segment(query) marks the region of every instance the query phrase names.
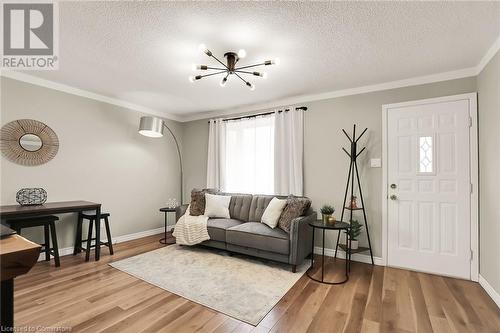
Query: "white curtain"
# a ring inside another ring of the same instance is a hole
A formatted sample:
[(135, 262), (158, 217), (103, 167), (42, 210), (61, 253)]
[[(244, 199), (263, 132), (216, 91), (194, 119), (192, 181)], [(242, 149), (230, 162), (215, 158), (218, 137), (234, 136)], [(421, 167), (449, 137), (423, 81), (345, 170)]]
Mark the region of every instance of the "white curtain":
[(207, 167), (207, 188), (223, 189), (225, 181), (225, 153), (226, 137), (225, 122), (221, 119), (211, 119), (209, 122), (209, 133)]
[(301, 196), (303, 195), (303, 156), (304, 134), (304, 111), (291, 108), (289, 112), (283, 112), (275, 111), (275, 137), (274, 166), (274, 186), (275, 194), (287, 195), (290, 194)]
[(274, 194), (274, 114), (271, 115), (227, 121), (226, 126), (225, 175), (224, 191), (231, 192), (262, 194)]

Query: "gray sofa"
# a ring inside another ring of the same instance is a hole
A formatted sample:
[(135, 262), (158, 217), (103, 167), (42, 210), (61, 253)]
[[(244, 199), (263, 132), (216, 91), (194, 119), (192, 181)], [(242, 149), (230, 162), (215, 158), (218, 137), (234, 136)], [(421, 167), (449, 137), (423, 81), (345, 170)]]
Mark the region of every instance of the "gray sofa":
[[(277, 227), (273, 229), (260, 222), (263, 212), (273, 197), (286, 198), (282, 196), (218, 193), (222, 195), (231, 195), (229, 210), (231, 219), (219, 218), (209, 218), (208, 223), (208, 232), (211, 240), (203, 242), (202, 245), (215, 248), (290, 264), (293, 272), (311, 252), (312, 242), (312, 232), (308, 222), (316, 220), (317, 215), (311, 209), (304, 215), (293, 220), (290, 229), (290, 234)], [(188, 205), (183, 205), (177, 208), (176, 215), (176, 221), (185, 213)]]

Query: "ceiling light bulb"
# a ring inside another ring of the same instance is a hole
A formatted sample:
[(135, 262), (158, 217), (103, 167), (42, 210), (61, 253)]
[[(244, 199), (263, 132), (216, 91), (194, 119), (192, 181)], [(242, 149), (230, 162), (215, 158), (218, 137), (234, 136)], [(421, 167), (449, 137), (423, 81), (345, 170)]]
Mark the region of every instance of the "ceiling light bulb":
[(261, 77), (265, 79), (267, 79), (268, 75), (267, 72), (263, 72), (265, 73), (262, 73)]
[(251, 91), (255, 90), (255, 85), (251, 84), (253, 83), (247, 82), (246, 81), (246, 85), (250, 88)]
[(193, 83), (195, 80), (194, 76), (189, 76), (189, 81)]
[(225, 86), (227, 82), (227, 77), (225, 77), (221, 80), (220, 85), (221, 87), (225, 87)]
[(200, 44), (198, 48), (199, 48), (199, 50), (209, 56), (212, 56), (212, 54), (210, 50), (209, 51), (205, 44)]
[(272, 62), (274, 63), (272, 64), (279, 65), (280, 65), (280, 59), (279, 58), (275, 58)]
[(240, 49), (237, 54), (238, 54), (238, 57), (241, 58), (245, 58), (247, 54), (245, 50), (244, 49)]
[(199, 45), (198, 48), (200, 51), (205, 53), (208, 49), (207, 49), (206, 45), (202, 43), (202, 44)]
[(198, 70), (198, 68), (199, 70), (198, 65), (194, 64), (193, 63), (191, 67), (193, 71)]

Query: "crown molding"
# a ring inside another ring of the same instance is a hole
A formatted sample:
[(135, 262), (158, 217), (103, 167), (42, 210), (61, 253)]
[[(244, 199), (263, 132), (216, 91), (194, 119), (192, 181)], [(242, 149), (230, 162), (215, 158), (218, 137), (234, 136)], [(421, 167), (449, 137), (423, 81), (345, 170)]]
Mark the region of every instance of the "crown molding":
[(55, 90), (82, 97), (118, 106), (130, 111), (140, 112), (176, 121), (183, 121), (183, 118), (178, 116), (159, 111), (123, 100), (102, 95), (78, 88), (48, 80), (24, 73), (10, 70), (0, 70), (0, 76), (12, 79)]
[(233, 115), (241, 113), (273, 108), (280, 107), (286, 105), (291, 105), (347, 96), (387, 90), (399, 88), (419, 85), (450, 80), (476, 76), (477, 74), (477, 67), (472, 67), (463, 69), (424, 76), (423, 76), (377, 84), (339, 90), (316, 94), (302, 95), (273, 101), (268, 103), (254, 104), (230, 109), (226, 109), (218, 111), (205, 112), (183, 117), (184, 122), (223, 116)]
[(488, 50), (479, 63), (476, 67), (476, 71), (477, 71), (476, 75), (479, 75), (486, 66), (490, 61), (496, 54), (500, 49), (500, 35)]

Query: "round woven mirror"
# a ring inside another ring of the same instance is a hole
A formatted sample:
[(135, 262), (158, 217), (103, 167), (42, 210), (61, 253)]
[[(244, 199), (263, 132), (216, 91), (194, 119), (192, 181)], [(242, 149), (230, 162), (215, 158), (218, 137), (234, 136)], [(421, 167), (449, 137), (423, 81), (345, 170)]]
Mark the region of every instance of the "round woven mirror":
[(35, 120), (27, 119), (20, 119), (8, 123), (3, 126), (0, 133), (1, 149), (3, 156), (13, 162), (21, 165), (30, 166), (34, 166), (46, 163), (56, 156), (59, 146), (58, 137), (54, 131), (44, 123)]

